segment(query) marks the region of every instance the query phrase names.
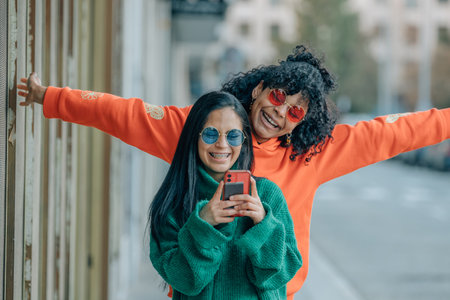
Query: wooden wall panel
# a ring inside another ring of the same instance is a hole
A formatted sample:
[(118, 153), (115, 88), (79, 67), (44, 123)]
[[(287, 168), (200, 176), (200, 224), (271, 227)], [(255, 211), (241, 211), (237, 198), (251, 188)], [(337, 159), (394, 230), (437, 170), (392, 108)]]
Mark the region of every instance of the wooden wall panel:
[[(5, 288), (4, 270), (5, 264), (5, 244), (6, 236), (5, 232), (6, 226), (6, 192), (5, 194), (6, 186), (6, 159), (7, 137), (7, 82), (8, 76), (2, 76), (0, 80), (0, 159), (0, 239), (0, 300), (4, 300)], [(7, 34), (7, 30), (0, 30), (0, 74), (7, 74), (8, 53)], [(8, 28), (8, 6), (6, 0), (0, 0), (0, 28)]]
[[(23, 295), (24, 273), (23, 275), (24, 258), (23, 254), (24, 244), (24, 215), (25, 203), (24, 198), (25, 180), (25, 126), (26, 110), (22, 109), (16, 109), (15, 116), (15, 168), (15, 200), (14, 204), (15, 208), (14, 237), (14, 290), (13, 294), (15, 299), (22, 299)], [(21, 76), (25, 76), (25, 68), (26, 54), (25, 50), (26, 40), (26, 11), (27, 9), (25, 1), (10, 1), (10, 13), (14, 9), (17, 13), (17, 19), (11, 18), (11, 29), (16, 28), (15, 33), (10, 36), (15, 39), (17, 44), (16, 51), (16, 59), (15, 82)], [(17, 108), (19, 99), (14, 99)]]
[[(42, 280), (43, 276), (42, 265), (42, 243), (43, 245), (42, 222), (43, 219), (42, 214), (41, 198), (42, 150), (42, 141), (43, 137), (42, 124), (42, 107), (37, 105), (33, 107), (33, 113), (31, 129), (34, 139), (33, 151), (30, 153), (33, 157), (34, 167), (34, 176), (32, 176), (32, 219), (30, 223), (32, 227), (31, 232), (32, 236), (31, 243), (31, 284), (30, 299), (40, 299), (40, 294), (42, 287)], [(28, 48), (30, 52), (31, 65), (27, 67), (27, 74), (35, 70), (40, 75), (42, 72), (42, 44), (43, 4), (41, 1), (31, 0), (29, 6), (29, 24), (30, 24)]]
[[(129, 167), (130, 160), (138, 167), (135, 176), (139, 177), (144, 173), (139, 158), (130, 159), (130, 150), (111, 151), (111, 138), (97, 130), (53, 120), (44, 119), (42, 106), (36, 104), (25, 108), (18, 105), (23, 99), (17, 96), (17, 83), (21, 77), (27, 77), (30, 72), (36, 71), (44, 84), (107, 92), (121, 93), (122, 47), (123, 0), (0, 0), (0, 25), (9, 30), (0, 32), (0, 50), (6, 52), (7, 61), (0, 65), (0, 72), (8, 75), (1, 84), (5, 85), (6, 94), (0, 96), (4, 110), (0, 110), (0, 128), (5, 130), (0, 134), (0, 172), (0, 187), (5, 192), (0, 197), (0, 277), (2, 281), (0, 300), (36, 299), (109, 299), (108, 291), (125, 292), (108, 288), (108, 282), (119, 282), (120, 274), (112, 274), (113, 268), (109, 268), (110, 254), (126, 259), (132, 253), (121, 250), (122, 235), (132, 233), (132, 244), (141, 239), (135, 228), (141, 228), (141, 223), (124, 215), (124, 208), (133, 210), (133, 219), (139, 218), (141, 204), (124, 202), (124, 197), (133, 196), (137, 198), (144, 197), (145, 193), (138, 191), (142, 178), (135, 182), (136, 186), (120, 186), (112, 204), (111, 182), (121, 182), (125, 174), (130, 174), (135, 170)], [(136, 257), (131, 257), (134, 265), (128, 268), (130, 274), (136, 269)], [(123, 261), (114, 261), (118, 271)], [(124, 232), (125, 226), (133, 226), (129, 231)], [(137, 245), (128, 248), (136, 253)], [(119, 162), (111, 167), (111, 160)]]

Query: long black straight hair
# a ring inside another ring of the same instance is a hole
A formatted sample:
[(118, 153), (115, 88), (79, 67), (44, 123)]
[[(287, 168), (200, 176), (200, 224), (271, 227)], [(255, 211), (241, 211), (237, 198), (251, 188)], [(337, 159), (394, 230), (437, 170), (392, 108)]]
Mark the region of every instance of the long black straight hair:
[(198, 154), (198, 144), (199, 134), (203, 128), (211, 112), (220, 109), (231, 107), (241, 120), (244, 133), (246, 137), (242, 146), (240, 154), (235, 164), (236, 169), (244, 169), (251, 170), (253, 162), (253, 151), (251, 131), (247, 113), (241, 103), (232, 95), (226, 92), (210, 92), (200, 97), (193, 106), (188, 116), (180, 136), (176, 150), (171, 165), (165, 178), (161, 186), (155, 196), (149, 208), (148, 223), (150, 226), (152, 236), (158, 244), (164, 230), (168, 224), (168, 215), (173, 214), (179, 226), (183, 226), (187, 219), (194, 209), (198, 201), (197, 180), (198, 182), (198, 166), (202, 164)]

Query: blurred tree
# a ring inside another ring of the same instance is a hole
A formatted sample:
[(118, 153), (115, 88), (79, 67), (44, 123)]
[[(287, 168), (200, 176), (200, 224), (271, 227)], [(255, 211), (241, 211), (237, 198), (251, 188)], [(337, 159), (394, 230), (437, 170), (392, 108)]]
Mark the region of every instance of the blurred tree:
[(433, 105), (439, 108), (450, 107), (450, 45), (450, 41), (447, 43), (439, 43), (435, 51), (433, 59), (432, 71), (431, 88), (431, 97)]
[[(301, 0), (301, 2), (295, 0), (299, 26), (298, 33), (299, 40), (295, 43), (302, 43), (319, 50), (325, 54), (326, 64), (337, 78), (339, 86), (337, 91), (331, 96), (340, 108), (348, 107), (348, 103), (351, 103), (350, 112), (372, 112), (376, 106), (377, 92), (377, 66), (375, 60), (369, 55), (367, 38), (360, 31), (358, 15), (348, 9), (348, 0)], [(280, 55), (287, 55), (295, 45), (279, 41), (277, 43)]]

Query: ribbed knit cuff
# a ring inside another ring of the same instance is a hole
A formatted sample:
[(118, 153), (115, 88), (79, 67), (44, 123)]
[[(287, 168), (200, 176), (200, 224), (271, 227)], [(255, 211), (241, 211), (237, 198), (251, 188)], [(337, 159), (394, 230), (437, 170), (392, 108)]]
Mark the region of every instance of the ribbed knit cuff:
[(251, 228), (237, 241), (237, 245), (245, 249), (249, 255), (258, 252), (261, 248), (272, 235), (274, 230), (277, 226), (277, 220), (273, 215), (271, 207), (263, 202), (263, 206), (266, 212), (265, 218), (259, 223), (255, 225)]
[(198, 203), (195, 209), (191, 215), (188, 219), (185, 225), (193, 237), (196, 243), (202, 248), (209, 249), (220, 246), (222, 244), (228, 241), (230, 238), (226, 236), (216, 229), (211, 225), (200, 217), (199, 213), (204, 206), (209, 202), (205, 200)]
[(59, 117), (58, 112), (58, 107), (57, 107), (60, 94), (63, 90), (63, 88), (60, 88), (49, 86), (46, 90), (44, 97), (43, 106), (43, 113), (46, 118), (57, 118)]

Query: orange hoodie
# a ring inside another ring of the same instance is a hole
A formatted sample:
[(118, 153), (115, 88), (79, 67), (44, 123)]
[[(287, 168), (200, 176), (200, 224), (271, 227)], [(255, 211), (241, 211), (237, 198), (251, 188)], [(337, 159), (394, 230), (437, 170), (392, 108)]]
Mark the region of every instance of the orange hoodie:
[[(304, 158), (299, 158), (294, 162), (290, 160), (291, 148), (280, 147), (280, 142), (275, 138), (259, 145), (253, 138), (255, 162), (254, 175), (268, 178), (280, 186), (285, 196), (293, 220), (298, 247), (303, 259), (303, 266), (287, 286), (288, 299), (293, 299), (293, 295), (300, 289), (306, 278), (308, 270), (310, 222), (313, 200), (317, 188), (323, 183), (363, 167), (392, 157), (400, 153), (441, 142), (450, 137), (450, 108), (441, 110), (433, 109), (427, 111), (408, 114), (397, 114), (379, 117), (367, 122), (360, 122), (354, 126), (346, 125), (337, 125), (332, 134), (333, 138), (325, 144), (321, 153), (312, 158), (311, 162), (305, 165)], [(148, 104), (137, 98), (124, 99), (113, 95), (62, 88), (49, 87), (45, 95), (44, 104), (44, 115), (48, 118), (57, 118), (70, 122), (97, 128), (123, 141), (170, 163), (176, 148), (178, 138), (191, 107), (180, 108), (172, 106), (161, 107)]]

